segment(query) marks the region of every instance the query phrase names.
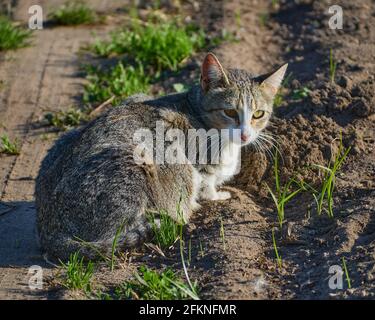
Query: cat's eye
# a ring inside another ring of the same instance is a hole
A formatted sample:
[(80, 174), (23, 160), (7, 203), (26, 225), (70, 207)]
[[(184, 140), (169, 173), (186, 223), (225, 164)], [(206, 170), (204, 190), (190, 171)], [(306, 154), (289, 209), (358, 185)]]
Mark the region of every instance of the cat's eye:
[(236, 119), (238, 118), (238, 114), (236, 110), (234, 109), (225, 109), (223, 110), (225, 114), (225, 115), (231, 118)]
[(254, 112), (253, 117), (255, 119), (259, 119), (263, 117), (265, 113), (265, 112), (261, 110), (258, 110)]

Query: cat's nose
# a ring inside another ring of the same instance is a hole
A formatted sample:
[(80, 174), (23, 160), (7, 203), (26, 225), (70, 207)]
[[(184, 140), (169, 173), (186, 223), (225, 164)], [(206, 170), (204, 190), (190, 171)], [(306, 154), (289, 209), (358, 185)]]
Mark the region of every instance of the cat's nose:
[(247, 134), (241, 133), (241, 139), (244, 143), (245, 142), (249, 140), (249, 135)]

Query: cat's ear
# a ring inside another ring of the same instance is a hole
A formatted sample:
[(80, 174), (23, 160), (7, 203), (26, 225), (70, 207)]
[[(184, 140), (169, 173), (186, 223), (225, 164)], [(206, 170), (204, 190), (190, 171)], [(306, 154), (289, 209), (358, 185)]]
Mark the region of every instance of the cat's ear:
[(201, 85), (204, 92), (207, 92), (211, 88), (229, 84), (229, 81), (225, 72), (219, 61), (215, 55), (211, 53), (208, 53), (205, 58), (202, 64), (201, 71)]
[(265, 94), (273, 99), (277, 92), (280, 86), (286, 72), (288, 65), (289, 64), (285, 64), (282, 66), (274, 72), (269, 75), (268, 75), (266, 79), (262, 81), (261, 86), (262, 90), (266, 93)]

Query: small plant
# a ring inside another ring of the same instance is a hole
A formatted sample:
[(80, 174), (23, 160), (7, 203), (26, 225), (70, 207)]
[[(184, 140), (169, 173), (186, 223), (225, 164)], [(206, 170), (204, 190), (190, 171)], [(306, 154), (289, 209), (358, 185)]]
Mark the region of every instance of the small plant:
[(262, 27), (265, 27), (267, 25), (270, 18), (270, 17), (269, 13), (265, 12), (259, 15), (259, 20)]
[(80, 1), (68, 1), (54, 11), (49, 14), (49, 18), (57, 24), (62, 25), (70, 25), (91, 24), (97, 22), (97, 16), (93, 10), (87, 6), (84, 2)]
[(45, 114), (44, 118), (46, 121), (48, 126), (49, 125), (55, 127), (61, 130), (66, 130), (79, 125), (88, 120), (88, 118), (86, 114), (80, 110), (75, 108), (71, 108), (66, 111), (61, 111), (53, 113), (49, 113)]
[(293, 183), (298, 184), (293, 177), (288, 180), (284, 186), (280, 185), (279, 169), (278, 160), (278, 152), (276, 149), (273, 159), (274, 159), (273, 163), (275, 179), (275, 184), (276, 190), (274, 193), (271, 189), (266, 183), (267, 188), (272, 197), (277, 209), (279, 225), (282, 227), (284, 221), (285, 215), (285, 204), (297, 195), (301, 191), (305, 188), (301, 187), (293, 191), (291, 187)]
[(235, 20), (237, 28), (240, 28), (242, 24), (241, 13), (240, 9), (237, 9), (235, 12)]
[[(330, 160), (327, 167), (320, 165), (315, 164), (313, 166), (324, 171), (325, 172), (323, 178), (321, 189), (320, 191), (313, 189), (313, 195), (317, 204), (317, 209), (319, 216), (323, 210), (323, 209), (327, 212), (328, 216), (332, 218), (334, 216), (333, 211), (333, 195), (335, 186), (336, 176), (347, 156), (351, 149), (351, 146), (344, 150), (342, 140), (342, 136), (340, 136), (340, 142), (338, 151), (333, 161)], [(327, 208), (324, 207), (325, 200), (327, 203)]]
[(308, 97), (311, 91), (308, 87), (304, 86), (304, 87), (297, 89), (293, 90), (292, 99), (295, 100), (299, 100)]
[(272, 230), (272, 234), (273, 246), (274, 250), (278, 265), (281, 270), (282, 267), (282, 261), (281, 257), (278, 252), (275, 236), (273, 227)]
[(26, 30), (18, 26), (16, 26), (6, 17), (0, 16), (0, 51), (5, 50), (15, 49), (27, 46), (29, 44), (28, 40), (31, 35), (31, 30)]
[(181, 83), (175, 83), (174, 85), (173, 83), (173, 88), (175, 91), (175, 92), (179, 93), (187, 91), (188, 89), (186, 85)]
[(90, 261), (86, 264), (84, 263), (84, 259), (80, 257), (78, 252), (70, 255), (69, 260), (66, 264), (60, 261), (61, 265), (65, 271), (65, 277), (63, 284), (66, 288), (76, 290), (82, 290), (86, 292), (91, 291), (91, 282), (94, 270), (94, 264)]
[(335, 76), (337, 64), (337, 62), (335, 62), (333, 57), (333, 53), (332, 49), (330, 49), (329, 64), (329, 72), (331, 84), (335, 82)]
[(113, 104), (118, 104), (126, 97), (135, 93), (143, 92), (147, 93), (149, 91), (150, 79), (141, 64), (134, 66), (126, 66), (120, 61), (116, 66), (108, 70), (103, 71), (103, 70), (90, 66), (86, 70), (88, 74), (87, 78), (89, 82), (84, 89), (84, 94), (83, 98), (84, 102), (104, 102), (113, 96), (117, 97), (113, 100)]
[(19, 143), (17, 139), (12, 142), (6, 134), (2, 135), (0, 139), (1, 141), (0, 149), (0, 153), (3, 153), (11, 155), (19, 155), (20, 153), (20, 147)]
[(123, 231), (124, 227), (124, 223), (118, 228), (117, 228), (115, 236), (112, 242), (111, 253), (110, 266), (110, 270), (113, 271), (115, 266), (116, 256), (116, 252), (120, 235)]
[(149, 221), (151, 225), (153, 234), (153, 241), (162, 249), (168, 248), (172, 246), (180, 236), (183, 226), (183, 222), (179, 223), (174, 220), (169, 216), (167, 212), (161, 210), (157, 216), (151, 213), (148, 214)]
[(351, 289), (351, 280), (347, 269), (346, 262), (344, 257), (342, 257), (342, 263), (346, 278), (347, 284), (348, 284), (348, 288)]
[[(171, 269), (167, 269), (161, 273), (151, 270), (144, 266), (142, 266), (134, 275), (134, 280), (125, 282), (118, 287), (115, 291), (116, 296), (120, 299), (128, 299), (132, 298), (136, 299), (155, 300), (177, 300), (193, 298), (194, 295), (186, 284), (180, 279), (177, 276)], [(196, 286), (194, 289), (197, 290)]]
[(225, 233), (223, 222), (221, 217), (220, 219), (220, 236), (222, 241), (223, 247), (224, 252), (226, 249)]

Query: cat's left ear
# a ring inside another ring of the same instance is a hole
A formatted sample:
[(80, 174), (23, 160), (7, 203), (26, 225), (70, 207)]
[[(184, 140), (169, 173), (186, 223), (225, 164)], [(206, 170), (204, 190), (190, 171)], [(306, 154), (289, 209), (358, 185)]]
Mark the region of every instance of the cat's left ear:
[(212, 53), (208, 53), (205, 58), (202, 64), (201, 71), (201, 85), (204, 92), (206, 92), (210, 89), (221, 86), (225, 86), (229, 84), (229, 81), (227, 76), (225, 73), (224, 69), (216, 56)]
[(273, 99), (277, 92), (280, 86), (286, 72), (288, 65), (289, 64), (285, 64), (271, 74), (264, 80), (262, 81), (261, 86), (262, 90), (266, 93), (265, 94)]

